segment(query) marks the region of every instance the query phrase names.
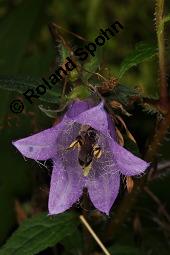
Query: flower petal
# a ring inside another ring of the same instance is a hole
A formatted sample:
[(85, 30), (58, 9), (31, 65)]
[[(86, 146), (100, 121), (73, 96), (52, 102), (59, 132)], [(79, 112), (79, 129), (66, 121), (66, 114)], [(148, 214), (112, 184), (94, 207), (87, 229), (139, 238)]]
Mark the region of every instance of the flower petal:
[(70, 165), (70, 167), (66, 169), (65, 168), (61, 160), (55, 160), (51, 179), (51, 183), (50, 190), (48, 206), (49, 210), (49, 214), (52, 214), (50, 215), (61, 213), (68, 209), (78, 200), (82, 193), (84, 184), (84, 180), (82, 174), (82, 172), (79, 166), (75, 164), (75, 166)]
[(134, 155), (130, 152), (121, 146), (112, 139), (110, 139), (110, 147), (111, 149), (118, 167), (121, 173), (126, 176), (130, 176), (142, 174), (147, 168), (150, 164), (145, 161)]
[(63, 128), (66, 124), (63, 121), (57, 125), (53, 127), (33, 135), (16, 141), (11, 143), (23, 154), (23, 155), (29, 158), (36, 160), (46, 160), (53, 157), (56, 153), (57, 147), (56, 139), (58, 135)]
[(109, 215), (109, 212), (117, 196), (119, 191), (120, 181), (120, 177), (119, 172), (115, 171), (113, 171), (114, 173), (107, 174), (98, 176), (99, 177), (95, 179), (97, 180), (92, 181), (88, 180), (87, 185), (90, 198), (95, 207), (99, 210)]
[(91, 105), (89, 101), (83, 101), (79, 100), (78, 102), (78, 100), (74, 102), (69, 106), (68, 112), (67, 110), (66, 116), (70, 118), (73, 118), (77, 116), (81, 113), (87, 110), (91, 107)]
[(107, 114), (105, 110), (104, 109), (103, 102), (101, 102), (101, 103), (94, 107), (90, 108), (90, 109), (83, 112), (76, 117), (74, 119), (75, 122), (85, 125), (89, 125), (93, 128), (101, 132), (101, 133), (108, 134), (109, 130), (108, 129), (108, 123)]
[(115, 140), (116, 140), (116, 135), (115, 126), (113, 121), (110, 115), (108, 114), (107, 113), (108, 127), (111, 137)]

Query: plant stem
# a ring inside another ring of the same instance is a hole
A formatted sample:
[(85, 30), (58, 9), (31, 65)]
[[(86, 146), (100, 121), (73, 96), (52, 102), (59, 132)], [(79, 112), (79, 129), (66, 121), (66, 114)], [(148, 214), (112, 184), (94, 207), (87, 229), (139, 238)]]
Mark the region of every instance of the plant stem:
[[(83, 228), (83, 234), (84, 244), (85, 244), (84, 246), (83, 255), (89, 255), (90, 251), (91, 252), (93, 245), (93, 240), (86, 227), (84, 225)], [(86, 208), (84, 208), (82, 213), (84, 217), (84, 218), (88, 219), (88, 211), (90, 207), (89, 200), (87, 194), (87, 189), (84, 189), (83, 192), (83, 206)]]
[(162, 106), (164, 110), (165, 109), (168, 101), (168, 90), (166, 78), (166, 68), (165, 53), (165, 49), (164, 30), (164, 24), (163, 20), (164, 10), (164, 0), (156, 0), (156, 27), (157, 33), (158, 47), (159, 63), (160, 81), (160, 87), (159, 85), (160, 91), (160, 106)]
[(103, 244), (99, 238), (91, 227), (87, 221), (82, 214), (81, 216), (80, 214), (80, 219), (81, 221), (84, 225), (91, 235), (95, 240), (100, 247), (103, 251), (105, 255), (111, 255), (110, 253)]

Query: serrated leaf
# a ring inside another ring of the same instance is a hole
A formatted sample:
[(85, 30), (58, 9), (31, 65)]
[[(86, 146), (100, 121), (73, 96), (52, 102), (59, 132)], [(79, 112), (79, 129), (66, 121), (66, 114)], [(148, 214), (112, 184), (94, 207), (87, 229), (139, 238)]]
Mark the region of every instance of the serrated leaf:
[(138, 90), (125, 85), (119, 84), (118, 85), (117, 84), (109, 94), (108, 99), (117, 101), (122, 104), (125, 105), (129, 104), (129, 100), (134, 97), (140, 97), (140, 94)]
[(89, 61), (83, 65), (83, 71), (82, 75), (83, 79), (87, 81), (99, 67), (100, 62), (97, 56), (92, 58)]
[(5, 245), (0, 249), (0, 255), (33, 255), (38, 253), (49, 247), (53, 246), (68, 236), (73, 234), (76, 229), (78, 222), (77, 218), (75, 213), (69, 212), (70, 213), (65, 213), (55, 216), (51, 217), (46, 214), (41, 214), (30, 219), (25, 220), (9, 239)]
[[(153, 116), (157, 115), (157, 117), (159, 121), (163, 119), (164, 118), (164, 114), (161, 110), (156, 102), (157, 99), (153, 98), (151, 98), (145, 97), (144, 100), (145, 100), (143, 104), (141, 105), (143, 106), (142, 111), (145, 112), (150, 115)], [(153, 101), (151, 100), (155, 100), (155, 102)]]
[[(28, 90), (29, 89), (33, 89), (35, 90), (38, 85), (43, 84), (43, 83), (41, 79), (35, 79), (31, 77), (22, 77), (6, 76), (2, 76), (1, 74), (0, 79), (0, 88), (10, 91), (16, 91), (22, 94)], [(60, 92), (59, 88), (55, 89), (57, 88), (51, 89), (51, 90), (47, 88), (46, 93), (42, 96), (39, 97), (39, 100), (52, 103), (56, 103), (60, 96)]]
[(95, 57), (88, 58), (88, 61), (84, 63), (83, 67), (82, 78), (83, 81), (88, 81), (91, 77), (96, 71), (100, 66), (102, 60), (103, 54), (103, 48), (101, 47), (99, 48), (98, 48), (96, 52)]
[(156, 46), (146, 43), (140, 43), (136, 45), (135, 50), (130, 53), (123, 61), (121, 65), (119, 75), (118, 77), (120, 80), (125, 73), (127, 71), (132, 67), (137, 65), (144, 61), (145, 61), (153, 57), (157, 54), (157, 50)]
[(56, 61), (55, 61), (56, 66), (58, 66), (63, 65), (66, 59), (66, 57), (68, 57), (70, 56), (70, 52), (71, 50), (69, 46), (64, 39), (59, 31), (58, 27), (55, 23), (51, 23), (49, 24), (49, 28), (52, 38), (53, 38), (53, 42), (55, 46), (56, 54), (55, 52), (56, 57)]

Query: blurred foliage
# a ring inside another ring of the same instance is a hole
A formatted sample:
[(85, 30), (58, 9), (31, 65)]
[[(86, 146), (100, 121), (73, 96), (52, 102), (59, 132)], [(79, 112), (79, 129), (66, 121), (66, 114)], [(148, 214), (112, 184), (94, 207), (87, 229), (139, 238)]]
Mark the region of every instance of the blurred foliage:
[[(20, 254), (74, 254), (81, 255), (82, 247), (86, 245), (83, 240), (83, 232), (78, 223), (78, 219), (72, 219), (72, 213), (64, 214), (57, 216), (53, 219), (35, 215), (47, 210), (47, 202), (50, 171), (44, 167), (30, 160), (26, 161), (11, 145), (11, 141), (24, 137), (51, 126), (54, 121), (47, 116), (57, 117), (64, 111), (69, 101), (79, 97), (83, 98), (94, 92), (85, 86), (88, 81), (100, 87), (103, 81), (101, 77), (97, 77), (94, 72), (101, 73), (107, 81), (113, 77), (120, 78), (117, 85), (111, 88), (109, 94), (105, 93), (101, 95), (108, 100), (116, 100), (126, 107), (131, 116), (121, 113), (121, 117), (139, 145), (140, 153), (137, 146), (127, 141), (127, 148), (137, 154), (143, 153), (147, 145), (147, 137), (153, 132), (157, 110), (149, 112), (142, 104), (143, 97), (158, 97), (158, 76), (157, 45), (154, 16), (155, 6), (154, 1), (134, 1), (130, 0), (124, 1), (107, 1), (93, 0), (83, 1), (65, 0), (61, 1), (53, 0), (0, 0), (0, 91), (0, 129), (1, 153), (0, 162), (1, 166), (0, 173), (0, 243), (3, 244), (10, 238), (5, 247), (0, 251), (1, 255)], [(170, 226), (166, 222), (159, 205), (154, 202), (152, 198), (143, 191), (141, 197), (119, 232), (118, 236), (107, 246), (113, 255), (144, 254), (156, 255), (160, 253), (165, 255), (170, 253)], [(10, 102), (15, 98), (21, 98), (21, 94), (30, 88), (34, 88), (39, 84), (42, 77), (48, 77), (58, 65), (62, 65), (66, 57), (70, 55), (70, 49), (75, 49), (79, 47), (83, 47), (86, 43), (67, 31), (75, 33), (92, 42), (99, 33), (99, 29), (109, 27), (116, 19), (123, 24), (124, 28), (120, 33), (106, 42), (105, 46), (97, 50), (96, 57), (88, 59), (82, 66), (78, 63), (79, 69), (67, 76), (69, 87), (64, 88), (67, 96), (63, 97), (64, 80), (31, 105), (22, 97), (25, 107), (24, 111), (17, 115), (10, 111)], [(168, 192), (170, 181), (169, 169), (170, 165), (169, 153), (170, 149), (170, 138), (168, 133), (160, 148), (160, 155), (157, 155), (158, 169), (165, 163), (169, 163), (169, 167), (164, 168), (158, 177), (150, 181), (149, 187), (170, 212), (170, 202)], [(67, 44), (66, 48), (61, 40), (56, 42), (49, 31), (48, 26), (52, 21), (65, 29), (57, 29)], [(169, 18), (170, 2), (166, 0), (166, 17), (164, 21), (166, 28), (166, 44), (169, 45)], [(93, 220), (89, 219), (93, 227), (97, 229), (99, 236), (103, 231), (103, 227), (95, 225)], [(167, 47), (166, 55), (168, 71), (170, 55), (169, 47)], [(40, 234), (38, 238), (35, 232), (37, 221), (40, 226)], [(134, 98), (138, 99), (140, 96), (140, 100), (133, 104)], [(104, 225), (106, 220), (101, 217), (101, 221)], [(136, 224), (136, 215), (140, 216)], [(33, 216), (30, 220), (25, 218)], [(22, 218), (27, 219), (22, 223)], [(120, 199), (124, 195), (123, 190)], [(99, 248), (94, 245), (96, 251)], [(46, 249), (43, 253), (38, 253)], [(53, 225), (53, 229), (49, 226)]]

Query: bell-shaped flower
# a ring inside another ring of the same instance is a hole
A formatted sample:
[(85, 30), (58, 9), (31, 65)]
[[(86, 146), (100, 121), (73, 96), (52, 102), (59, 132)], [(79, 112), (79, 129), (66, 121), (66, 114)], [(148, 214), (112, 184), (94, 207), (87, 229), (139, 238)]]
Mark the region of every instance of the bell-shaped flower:
[(76, 101), (71, 105), (60, 123), (46, 130), (28, 137), (13, 142), (13, 144), (25, 157), (37, 160), (46, 160), (51, 159), (53, 162), (53, 168), (51, 180), (49, 199), (49, 214), (57, 214), (63, 212), (69, 208), (81, 197), (84, 187), (87, 187), (90, 198), (95, 207), (104, 213), (108, 214), (119, 192), (120, 180), (120, 175), (130, 176), (139, 175), (145, 171), (149, 164), (143, 160), (135, 156), (116, 142), (114, 130), (114, 125), (106, 111), (104, 109), (103, 102), (93, 107), (86, 101)]

